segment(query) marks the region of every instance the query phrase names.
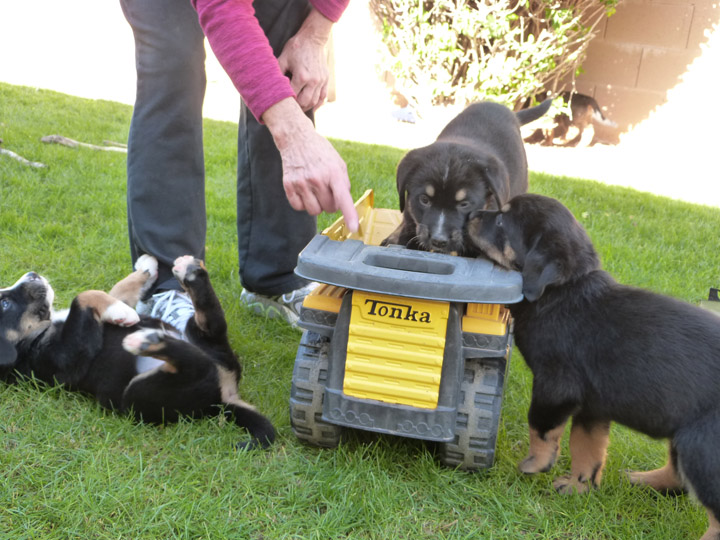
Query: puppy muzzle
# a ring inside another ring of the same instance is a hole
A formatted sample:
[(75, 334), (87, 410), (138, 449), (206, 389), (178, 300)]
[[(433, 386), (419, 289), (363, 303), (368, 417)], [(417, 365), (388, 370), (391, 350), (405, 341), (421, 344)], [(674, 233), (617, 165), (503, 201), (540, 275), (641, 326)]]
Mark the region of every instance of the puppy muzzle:
[(13, 285), (3, 290), (8, 291), (20, 288), (25, 289), (27, 295), (34, 300), (46, 300), (48, 308), (51, 308), (54, 301), (54, 291), (50, 285), (48, 280), (35, 272), (30, 271), (23, 276)]
[(444, 233), (440, 234), (433, 234), (429, 236), (427, 243), (429, 251), (450, 254), (455, 254), (462, 251), (463, 241), (463, 236), (461, 231), (452, 231), (449, 235)]

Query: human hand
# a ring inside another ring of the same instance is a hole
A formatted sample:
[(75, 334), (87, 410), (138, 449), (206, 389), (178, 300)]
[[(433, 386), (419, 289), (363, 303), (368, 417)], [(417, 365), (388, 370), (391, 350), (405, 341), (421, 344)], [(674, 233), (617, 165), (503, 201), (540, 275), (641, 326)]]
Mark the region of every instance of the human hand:
[(317, 11), (313, 9), (310, 13), (297, 33), (289, 39), (278, 58), (278, 62), (282, 72), (288, 75), (293, 89), (296, 94), (298, 103), (303, 111), (315, 110), (324, 102), (327, 96), (329, 77), (326, 46), (331, 32), (332, 22)]
[(317, 215), (323, 211), (331, 213), (341, 210), (349, 231), (355, 232), (358, 228), (358, 217), (350, 191), (350, 183), (345, 162), (327, 140), (317, 133), (312, 123), (303, 113), (294, 99), (286, 98), (266, 110), (262, 118), (268, 127), (281, 154), (283, 170), (283, 183), (286, 195), (290, 204), (295, 210), (307, 212), (312, 215)]

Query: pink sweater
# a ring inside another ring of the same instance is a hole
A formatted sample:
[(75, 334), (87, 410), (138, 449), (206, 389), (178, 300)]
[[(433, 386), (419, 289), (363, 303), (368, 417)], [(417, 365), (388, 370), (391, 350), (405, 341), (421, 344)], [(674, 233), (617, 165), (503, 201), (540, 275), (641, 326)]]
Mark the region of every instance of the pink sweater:
[[(269, 107), (288, 97), (296, 97), (287, 78), (280, 70), (267, 38), (254, 15), (252, 0), (190, 0), (198, 13), (200, 24), (216, 56), (252, 113), (258, 120)], [(337, 22), (348, 4), (349, 0), (309, 0), (314, 8), (333, 22)]]

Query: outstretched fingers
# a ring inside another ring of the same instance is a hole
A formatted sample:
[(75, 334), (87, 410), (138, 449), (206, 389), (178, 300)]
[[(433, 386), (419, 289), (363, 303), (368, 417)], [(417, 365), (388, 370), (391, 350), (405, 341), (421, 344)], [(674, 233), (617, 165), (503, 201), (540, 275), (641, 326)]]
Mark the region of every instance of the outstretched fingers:
[(299, 157), (300, 153), (287, 155), (284, 161), (284, 187), (289, 203), (295, 210), (307, 212), (312, 215), (317, 215), (323, 212), (333, 213), (340, 210), (344, 216), (346, 224), (351, 231), (356, 231), (358, 227), (358, 217), (350, 191), (350, 183), (346, 166), (338, 154), (326, 140), (319, 138), (317, 160), (306, 160), (305, 156), (293, 162), (293, 157)]
[(353, 232), (357, 231), (359, 227), (359, 219), (355, 205), (349, 190), (349, 181), (347, 190), (340, 190), (335, 192), (335, 202), (337, 207), (342, 213), (346, 225), (349, 230)]

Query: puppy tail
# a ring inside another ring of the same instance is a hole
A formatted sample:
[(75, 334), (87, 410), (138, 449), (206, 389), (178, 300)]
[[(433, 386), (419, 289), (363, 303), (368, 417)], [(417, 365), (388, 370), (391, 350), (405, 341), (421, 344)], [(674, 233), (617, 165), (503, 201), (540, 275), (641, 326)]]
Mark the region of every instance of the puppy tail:
[(612, 128), (617, 128), (617, 123), (605, 117), (600, 109), (594, 109), (593, 114), (593, 120), (598, 123)]
[(225, 403), (225, 408), (226, 414), (230, 415), (234, 421), (236, 425), (247, 430), (251, 436), (251, 440), (237, 443), (236, 447), (241, 450), (265, 449), (274, 443), (276, 436), (275, 430), (271, 422), (250, 405), (238, 400), (237, 402)]
[(548, 112), (553, 100), (552, 98), (548, 98), (540, 104), (534, 107), (521, 110), (516, 112), (516, 116), (520, 124), (521, 125), (525, 125), (538, 119)]

